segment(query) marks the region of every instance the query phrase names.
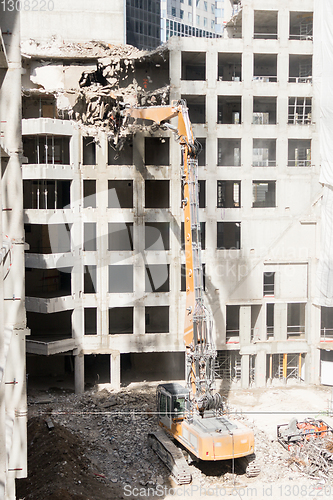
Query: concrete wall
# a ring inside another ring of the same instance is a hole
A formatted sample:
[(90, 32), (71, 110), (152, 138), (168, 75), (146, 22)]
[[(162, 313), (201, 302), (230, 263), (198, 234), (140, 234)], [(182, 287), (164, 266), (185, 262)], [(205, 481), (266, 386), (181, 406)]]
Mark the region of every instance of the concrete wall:
[(21, 68), (19, 16), (14, 12), (3, 12), (0, 21), (0, 27), (3, 33), (4, 46), (7, 56), (8, 68), (3, 80), (0, 80), (1, 152), (1, 192), (0, 196), (2, 210), (0, 227), (1, 247), (0, 284), (1, 313), (0, 332), (1, 341), (0, 352), (0, 432), (2, 438), (0, 448), (0, 498), (15, 500), (15, 478), (26, 477), (27, 471), (27, 447), (26, 424), (27, 413), (26, 396), (25, 337), (27, 333), (24, 300), (24, 243), (21, 162)]
[[(100, 40), (105, 42), (118, 44), (125, 43), (125, 4), (124, 0), (112, 0), (112, 2), (106, 2), (102, 0), (72, 0), (69, 2), (65, 0), (46, 1), (46, 10), (41, 10), (39, 3), (36, 10), (22, 10), (20, 14), (21, 18), (22, 32), (22, 40), (33, 39), (39, 42), (49, 41), (51, 37), (56, 37), (59, 41), (72, 42), (88, 42), (94, 40)], [(31, 6), (34, 2), (30, 2)]]

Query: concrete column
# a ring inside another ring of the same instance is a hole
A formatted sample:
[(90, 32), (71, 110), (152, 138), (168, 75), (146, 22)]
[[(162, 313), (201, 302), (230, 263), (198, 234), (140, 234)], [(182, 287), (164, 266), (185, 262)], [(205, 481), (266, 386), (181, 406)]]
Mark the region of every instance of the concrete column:
[(181, 52), (179, 49), (179, 45), (178, 40), (173, 39), (170, 41), (170, 45), (172, 48), (169, 54), (169, 60), (170, 76), (175, 86), (180, 87), (181, 79)]
[[(252, 200), (253, 196), (252, 191), (252, 183), (251, 179), (246, 179), (241, 181), (241, 203), (244, 210), (249, 210), (252, 206)], [(246, 152), (244, 157), (243, 154), (243, 144), (242, 147), (242, 166), (243, 164), (243, 159), (248, 158), (252, 158), (252, 143), (246, 145), (245, 148)], [(244, 231), (240, 234), (242, 239), (241, 243), (242, 247), (245, 244), (244, 239), (245, 236)]]
[(75, 394), (82, 394), (84, 391), (84, 356), (83, 354), (79, 354), (74, 356), (74, 376)]
[(215, 325), (216, 331), (216, 348), (219, 350), (225, 349), (226, 339), (226, 305), (221, 303), (217, 303), (213, 311), (213, 317)]
[(279, 35), (280, 45), (286, 48), (289, 40), (289, 13), (287, 9), (280, 9), (278, 13), (278, 29)]
[(287, 340), (287, 303), (275, 303), (274, 310), (274, 340), (279, 341), (283, 341)]
[(256, 356), (255, 369), (255, 381), (256, 387), (265, 387), (266, 383), (266, 352), (263, 350), (258, 352)]
[(240, 306), (239, 319), (239, 333), (240, 345), (246, 345), (250, 344), (251, 332), (251, 307), (250, 305), (248, 306)]
[(250, 377), (249, 368), (249, 364), (250, 356), (248, 355), (242, 355), (241, 358), (241, 387), (246, 390), (249, 386), (249, 375)]
[(253, 36), (254, 30), (254, 13), (253, 9), (249, 6), (245, 5), (242, 10), (243, 12), (243, 19), (242, 26), (244, 42), (247, 45), (252, 45)]
[(216, 85), (217, 78), (218, 62), (218, 52), (214, 50), (209, 51), (211, 50), (208, 49), (206, 53), (206, 79), (208, 83), (208, 88), (212, 88), (215, 89)]
[(309, 344), (316, 344), (320, 338), (321, 332), (321, 307), (313, 304), (307, 304), (306, 327), (306, 338)]
[[(269, 385), (271, 385), (273, 377), (273, 355), (271, 354), (269, 355), (268, 364), (268, 369), (267, 367), (268, 375), (268, 379)], [(267, 356), (266, 359), (267, 361)]]
[(307, 353), (305, 357), (305, 384), (320, 384), (320, 350), (315, 346), (310, 346), (310, 352)]
[(266, 303), (264, 303), (260, 308), (257, 320), (255, 327), (257, 327), (258, 328), (257, 332), (261, 341), (267, 340), (266, 321)]
[(305, 368), (304, 372), (305, 382), (308, 384), (320, 384), (320, 349), (317, 348), (318, 343), (318, 339), (320, 339), (321, 319), (321, 308), (312, 304), (307, 305), (308, 310), (306, 328), (306, 338), (310, 347), (310, 351), (305, 356)]
[(72, 337), (76, 339), (77, 343), (76, 345), (81, 345), (84, 333), (84, 317), (83, 308), (77, 307), (73, 310), (72, 315)]
[[(0, 498), (4, 498), (4, 500), (14, 500), (16, 497), (15, 478), (13, 474), (8, 473), (7, 475), (5, 489), (5, 497), (1, 496), (0, 497)], [(1, 495), (2, 491), (2, 485), (0, 485), (0, 495)]]
[(253, 74), (253, 51), (250, 50), (251, 46), (244, 48), (244, 51), (242, 55), (242, 81), (244, 82), (244, 86), (248, 92), (244, 95), (251, 95), (250, 90), (252, 82)]
[(304, 326), (305, 330), (306, 333), (308, 329), (308, 323), (309, 325), (307, 314), (307, 304), (301, 304), (300, 307), (300, 321), (299, 325), (302, 326)]
[[(250, 131), (251, 129), (252, 120), (253, 116), (253, 96), (251, 92), (247, 91), (245, 91), (242, 96), (242, 122), (245, 132), (245, 130)], [(252, 60), (248, 55), (245, 59), (248, 66), (252, 65)]]
[(120, 389), (121, 378), (120, 363), (120, 352), (118, 351), (114, 351), (110, 356), (110, 382), (112, 386), (113, 389), (118, 390)]

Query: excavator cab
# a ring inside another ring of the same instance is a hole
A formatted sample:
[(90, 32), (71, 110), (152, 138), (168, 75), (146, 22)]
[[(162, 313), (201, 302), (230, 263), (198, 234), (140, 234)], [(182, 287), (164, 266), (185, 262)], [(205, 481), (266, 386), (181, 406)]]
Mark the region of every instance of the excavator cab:
[(184, 388), (183, 386), (177, 383), (167, 383), (165, 384), (160, 384), (157, 388), (157, 408), (160, 422), (168, 428), (171, 429), (172, 422), (176, 420), (179, 421), (184, 419), (186, 414), (189, 410), (189, 389)]

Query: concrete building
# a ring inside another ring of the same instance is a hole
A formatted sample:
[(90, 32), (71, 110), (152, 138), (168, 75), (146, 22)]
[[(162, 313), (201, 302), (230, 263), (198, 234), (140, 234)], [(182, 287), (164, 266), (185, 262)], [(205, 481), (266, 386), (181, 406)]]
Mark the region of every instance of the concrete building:
[(226, 13), (223, 1), (199, 0), (161, 0), (161, 42), (167, 42), (171, 36), (187, 37), (214, 38), (222, 35), (225, 17), (229, 20), (232, 13), (231, 1), (226, 0)]
[[(332, 309), (315, 306), (315, 278), (319, 247), (320, 161), (318, 132), (319, 112), (312, 85), (313, 45), (313, 1), (272, 1), (268, 8), (262, 1), (248, 0), (236, 5), (235, 15), (227, 25), (223, 39), (173, 37), (165, 50), (140, 59), (124, 56), (113, 74), (115, 90), (119, 84), (124, 101), (134, 98), (127, 90), (135, 88), (135, 100), (142, 105), (157, 102), (162, 88), (170, 84), (170, 100), (186, 98), (195, 135), (203, 147), (199, 157), (200, 209), (206, 297), (213, 319), (218, 356), (217, 375), (227, 385), (234, 382), (245, 387), (295, 379), (315, 384), (320, 382), (320, 348), (327, 346), (327, 337), (333, 330)], [(75, 373), (76, 392), (83, 391), (85, 382), (101, 380), (104, 365), (107, 380), (118, 386), (122, 377), (182, 378), (184, 365), (183, 354), (184, 290), (180, 177), (180, 147), (166, 131), (143, 127), (119, 140), (106, 124), (102, 75), (110, 74), (110, 61), (106, 61), (98, 73), (96, 55), (89, 54), (58, 56), (31, 53), (25, 61), (23, 117), (24, 151), (27, 162), (23, 166), (26, 239), (31, 248), (26, 255), (28, 324), (33, 334), (27, 343), (29, 374)], [(91, 104), (74, 104), (81, 91), (79, 81), (101, 83), (90, 88)], [(130, 58), (134, 71), (127, 72)]]
[(75, 0), (69, 3), (62, 0), (58, 2), (51, 0), (46, 3), (45, 9), (38, 6), (32, 10), (30, 3), (20, 10), (22, 29), (22, 41), (32, 39), (41, 43), (54, 40), (58, 41), (83, 43), (97, 40), (115, 44), (121, 44), (126, 43), (145, 50), (152, 50), (168, 40), (172, 36), (192, 36), (213, 38), (217, 36), (222, 36), (225, 24), (240, 5), (239, 0), (218, 0), (214, 1), (208, 0), (133, 0), (114, 0), (108, 3), (95, 0), (89, 3)]
[[(172, 98), (180, 95), (187, 100), (195, 134), (205, 146), (206, 157), (198, 175), (207, 201), (202, 206), (202, 222), (205, 226), (205, 247), (203, 260), (206, 264), (206, 294), (214, 317), (220, 376), (225, 380), (239, 380), (244, 388), (252, 383), (262, 386), (274, 379), (296, 377), (312, 384), (319, 381), (320, 308), (314, 305), (315, 287), (315, 272), (318, 248), (317, 222), (321, 187), (319, 183), (318, 113), (312, 87), (312, 2), (296, 3), (270, 2), (269, 9), (260, 2), (242, 2), (242, 8), (227, 26), (230, 38), (214, 41), (171, 39), (170, 58)], [(303, 27), (305, 23), (309, 31), (303, 37)], [(196, 69), (187, 70), (196, 60)]]
[(222, 34), (225, 21), (229, 20), (238, 3), (230, 0), (226, 0), (225, 5), (223, 0), (212, 1), (194, 0), (173, 0), (115, 0), (106, 3), (99, 0), (89, 2), (74, 0), (69, 3), (63, 0), (56, 2), (50, 0), (42, 10), (39, 5), (32, 10), (32, 5), (20, 11), (23, 41), (31, 39), (41, 42), (49, 41), (53, 38), (58, 41), (83, 43), (97, 40), (115, 44), (121, 44), (126, 43), (145, 50), (152, 50), (168, 40), (172, 36), (181, 36), (214, 37)]
[(130, 44), (141, 49), (150, 50), (154, 49), (161, 44), (161, 0), (126, 0), (126, 43)]
[(21, 67), (20, 42), (20, 26), (18, 16), (15, 12), (2, 12), (0, 20), (0, 119), (1, 123), (0, 150), (1, 173), (0, 180), (0, 205), (2, 209), (0, 220), (1, 247), (0, 256), (0, 422), (0, 499), (15, 500), (15, 478), (27, 477), (27, 443), (26, 426), (27, 416), (25, 354), (25, 338), (27, 334), (24, 301), (24, 243), (21, 162), (22, 156), (21, 127)]

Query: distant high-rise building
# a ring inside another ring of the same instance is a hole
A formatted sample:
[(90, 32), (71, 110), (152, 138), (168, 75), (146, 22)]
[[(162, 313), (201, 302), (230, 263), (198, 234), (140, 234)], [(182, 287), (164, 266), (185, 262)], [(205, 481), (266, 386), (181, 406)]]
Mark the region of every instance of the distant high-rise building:
[(221, 21), (222, 8), (219, 8), (219, 17), (216, 16), (216, 4), (223, 4), (223, 1), (216, 2), (211, 0), (161, 0), (161, 41), (164, 42), (173, 36), (179, 36), (184, 37), (191, 36), (207, 38), (214, 38), (221, 35), (223, 30), (223, 25)]
[(141, 49), (153, 49), (173, 36), (187, 37), (214, 38), (222, 36), (225, 23), (232, 15), (236, 11), (239, 4), (239, 0), (224, 0), (215, 0), (126, 0), (126, 42)]
[(126, 42), (141, 49), (153, 49), (160, 45), (161, 41), (161, 23), (160, 19), (161, 15), (160, 0), (126, 0)]

